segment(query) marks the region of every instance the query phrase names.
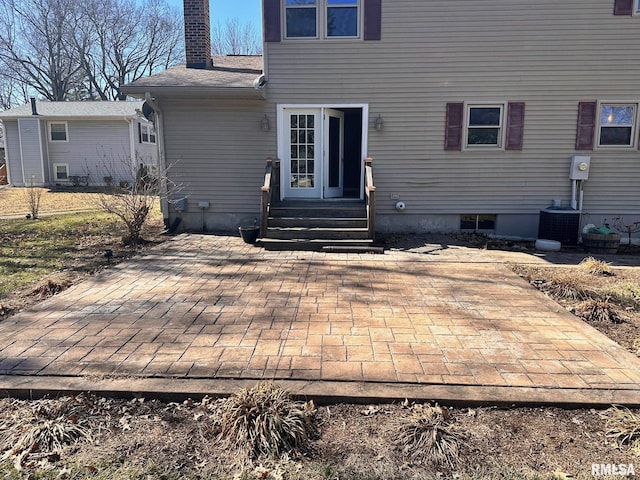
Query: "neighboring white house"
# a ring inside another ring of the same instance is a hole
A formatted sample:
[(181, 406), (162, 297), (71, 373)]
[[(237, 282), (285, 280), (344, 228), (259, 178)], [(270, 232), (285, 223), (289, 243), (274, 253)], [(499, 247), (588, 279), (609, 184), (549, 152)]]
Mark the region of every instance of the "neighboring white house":
[(140, 114), (144, 102), (36, 102), (33, 98), (31, 103), (1, 112), (0, 117), (5, 133), (5, 152), (9, 184), (14, 186), (35, 185), (98, 185), (130, 179), (142, 163), (151, 171), (157, 168), (157, 146), (154, 126)]
[[(264, 58), (247, 57), (210, 58), (208, 49), (208, 0), (185, 0), (187, 68), (183, 66), (133, 82), (124, 91), (139, 98), (154, 98), (166, 160), (185, 187), (189, 201), (164, 212), (169, 218), (180, 217), (187, 228), (198, 229), (204, 215), (207, 224), (226, 229), (252, 222), (259, 212), (266, 157), (281, 158), (277, 189), (272, 189), (271, 208), (280, 200), (290, 206), (289, 216), (303, 216), (308, 205), (345, 203), (366, 200), (370, 191), (365, 181), (364, 158), (372, 157), (377, 231), (442, 231), (481, 230), (498, 234), (536, 238), (541, 211), (558, 199), (563, 207), (581, 202), (590, 224), (621, 215), (630, 220), (640, 220), (640, 51), (640, 0), (461, 0), (263, 0), (264, 30)], [(573, 174), (586, 180), (570, 180), (570, 167), (575, 156), (590, 169)]]

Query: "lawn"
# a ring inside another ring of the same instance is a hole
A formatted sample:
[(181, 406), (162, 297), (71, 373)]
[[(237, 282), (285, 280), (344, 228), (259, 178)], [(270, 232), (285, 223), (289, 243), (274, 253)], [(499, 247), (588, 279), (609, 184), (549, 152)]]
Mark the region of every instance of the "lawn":
[[(0, 319), (32, 303), (64, 289), (113, 262), (117, 262), (136, 253), (142, 247), (124, 247), (121, 241), (126, 232), (115, 216), (96, 211), (42, 217), (38, 220), (16, 219), (0, 221)], [(157, 207), (152, 213), (146, 235), (156, 241), (162, 228), (161, 216)], [(113, 259), (107, 259), (104, 255), (107, 249), (113, 250)], [(71, 205), (73, 201), (67, 201), (65, 205)]]
[[(41, 193), (40, 214), (44, 214), (60, 212), (83, 211), (95, 209), (94, 205), (98, 195), (97, 193), (72, 192), (64, 191), (53, 191), (46, 188), (37, 188)], [(30, 211), (28, 196), (28, 188), (17, 188), (12, 187), (0, 189), (0, 216), (21, 215), (27, 215)]]

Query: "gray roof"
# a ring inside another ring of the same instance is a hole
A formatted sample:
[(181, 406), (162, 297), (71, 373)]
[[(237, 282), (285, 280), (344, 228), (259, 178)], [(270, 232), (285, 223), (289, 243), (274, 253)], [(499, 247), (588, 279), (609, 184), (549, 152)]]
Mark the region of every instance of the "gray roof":
[(148, 91), (168, 90), (175, 91), (176, 89), (196, 93), (206, 90), (239, 89), (253, 89), (254, 83), (263, 72), (262, 56), (214, 56), (212, 69), (189, 69), (184, 65), (175, 66), (157, 74), (137, 80), (123, 87), (123, 91), (129, 94), (139, 94)]
[[(57, 102), (37, 101), (36, 106), (39, 117), (72, 118), (102, 118), (109, 117), (116, 118), (131, 117), (136, 117), (136, 110), (142, 108), (143, 101), (97, 101), (75, 102)], [(9, 119), (31, 117), (32, 113), (31, 104), (29, 103), (1, 112), (0, 113), (0, 119)]]

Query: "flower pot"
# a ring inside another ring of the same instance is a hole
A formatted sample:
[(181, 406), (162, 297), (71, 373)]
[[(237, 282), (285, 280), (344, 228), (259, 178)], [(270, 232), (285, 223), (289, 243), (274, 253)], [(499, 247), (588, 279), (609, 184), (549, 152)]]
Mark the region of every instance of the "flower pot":
[(616, 254), (620, 244), (621, 235), (615, 234), (585, 233), (582, 236), (582, 242), (584, 250), (588, 253), (601, 254)]
[(255, 244), (259, 235), (260, 227), (256, 226), (240, 226), (239, 229), (240, 234), (244, 242), (250, 244)]

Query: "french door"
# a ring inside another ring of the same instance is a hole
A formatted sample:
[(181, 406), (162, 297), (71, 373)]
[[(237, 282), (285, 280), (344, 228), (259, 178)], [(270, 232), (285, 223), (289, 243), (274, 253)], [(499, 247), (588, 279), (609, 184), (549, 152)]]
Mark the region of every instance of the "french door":
[(282, 189), (285, 198), (334, 198), (343, 196), (344, 158), (344, 114), (340, 111), (327, 108), (285, 108), (280, 138), (280, 146), (283, 176)]

